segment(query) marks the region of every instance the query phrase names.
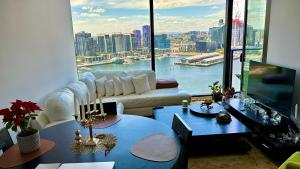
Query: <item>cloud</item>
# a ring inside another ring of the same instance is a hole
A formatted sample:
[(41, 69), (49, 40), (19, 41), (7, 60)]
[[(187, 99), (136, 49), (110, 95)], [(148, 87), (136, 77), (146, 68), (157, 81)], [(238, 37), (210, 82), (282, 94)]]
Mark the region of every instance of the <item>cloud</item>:
[[(103, 6), (109, 8), (117, 8), (138, 9), (149, 9), (149, 0), (71, 0), (72, 7), (73, 6), (84, 5), (99, 6)], [(214, 6), (220, 4), (225, 4), (224, 0), (173, 0), (154, 0), (154, 7), (157, 9), (164, 9), (175, 8), (186, 7), (207, 6)]]
[(86, 0), (71, 0), (71, 5), (74, 6), (81, 6), (86, 4), (89, 2)]
[(99, 16), (106, 11), (102, 8), (98, 7), (84, 6), (83, 6), (82, 5), (81, 10), (80, 12), (76, 11), (78, 12), (73, 12), (73, 15), (78, 15), (84, 17), (95, 17)]

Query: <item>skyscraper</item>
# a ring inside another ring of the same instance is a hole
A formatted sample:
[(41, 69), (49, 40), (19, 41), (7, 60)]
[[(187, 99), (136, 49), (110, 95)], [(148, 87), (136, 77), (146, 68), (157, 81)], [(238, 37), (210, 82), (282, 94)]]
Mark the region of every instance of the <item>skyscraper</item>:
[(170, 40), (168, 39), (166, 34), (162, 34), (160, 35), (155, 35), (155, 48), (170, 48)]
[(75, 36), (75, 55), (78, 56), (86, 56), (88, 55), (88, 51), (91, 47), (89, 46), (91, 42), (91, 33), (87, 33), (83, 31), (82, 32), (76, 33)]
[(131, 35), (131, 38), (132, 50), (136, 50), (137, 48), (136, 42), (136, 38), (134, 33), (129, 34)]
[(132, 43), (131, 34), (124, 34), (123, 37), (123, 42), (124, 50), (127, 51), (131, 51), (132, 49)]
[(241, 20), (237, 19), (234, 19), (232, 22), (232, 46), (236, 47), (238, 46), (242, 46), (243, 44), (243, 36), (244, 28), (244, 24)]
[(209, 28), (209, 37), (211, 41), (212, 42), (216, 44), (218, 48), (222, 48), (224, 43), (224, 37), (223, 39), (224, 33), (224, 28), (223, 26), (221, 27), (215, 27)]
[(107, 48), (107, 52), (113, 52), (113, 50), (112, 37), (108, 34), (106, 34), (105, 37)]
[(150, 26), (148, 25), (144, 25), (143, 28), (143, 45), (144, 47), (148, 47), (150, 50), (150, 42), (151, 44), (150, 39)]
[(112, 35), (112, 46), (113, 46), (112, 50), (113, 48), (112, 52), (115, 53), (121, 52), (125, 51), (124, 42), (123, 34), (119, 33), (115, 33), (113, 34)]
[(141, 31), (139, 30), (135, 30), (133, 31), (134, 35), (134, 41), (133, 42), (136, 48), (141, 48), (142, 47), (141, 40), (142, 39), (141, 35)]
[(107, 44), (106, 40), (105, 35), (98, 35), (97, 38), (98, 51), (101, 52), (107, 52)]

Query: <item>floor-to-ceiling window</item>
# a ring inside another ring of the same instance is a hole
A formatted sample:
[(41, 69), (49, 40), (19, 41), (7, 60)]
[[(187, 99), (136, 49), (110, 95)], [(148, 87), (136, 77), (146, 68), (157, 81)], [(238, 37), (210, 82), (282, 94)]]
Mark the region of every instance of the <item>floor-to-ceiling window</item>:
[(79, 74), (86, 71), (107, 70), (126, 70), (151, 69), (150, 50), (149, 1), (145, 0), (134, 1), (130, 0), (71, 0), (75, 46), (76, 60)]
[(223, 73), (224, 47), (224, 32), (226, 0), (210, 1), (205, 1), (197, 0), (193, 1), (171, 0), (154, 0), (154, 24), (155, 36), (154, 40), (155, 46), (155, 56), (156, 70), (158, 78), (173, 78), (177, 80), (182, 88), (184, 88), (192, 94), (209, 94), (211, 90), (207, 87), (214, 82), (219, 80), (222, 85)]
[[(155, 67), (157, 78), (164, 79), (176, 79), (181, 87), (196, 95), (209, 94), (210, 90), (207, 86), (218, 80), (222, 85), (224, 66), (224, 58), (225, 22), (226, 0), (215, 0), (209, 1), (195, 0), (191, 1), (171, 0), (80, 0), (71, 0), (74, 32), (76, 60), (79, 74), (86, 71), (109, 70), (124, 70), (151, 69), (151, 62)], [(242, 66), (239, 58), (242, 52), (243, 46), (243, 37), (245, 30), (244, 12), (245, 0), (234, 0), (233, 6), (232, 27), (232, 36), (231, 49), (234, 49), (232, 65), (232, 86), (239, 90), (241, 81), (240, 82), (241, 75), (244, 75), (243, 85), (246, 85), (247, 71), (247, 62)], [(249, 1), (248, 10), (248, 18), (245, 60), (254, 59), (258, 60), (262, 58), (263, 35), (266, 7), (265, 0), (255, 0)], [(152, 11), (149, 4), (153, 1), (154, 7)], [(153, 25), (149, 22), (153, 13)], [(150, 30), (154, 24), (154, 36)], [(151, 53), (155, 53), (155, 59), (151, 59)], [(153, 50), (150, 45), (154, 45)]]
[(243, 50), (244, 36), (244, 27), (245, 23), (244, 19), (245, 9), (245, 0), (233, 0), (233, 5), (232, 26), (232, 39), (231, 48), (233, 57), (232, 72), (232, 87), (234, 87), (236, 91), (240, 91), (241, 87), (241, 83), (242, 65), (241, 59)]

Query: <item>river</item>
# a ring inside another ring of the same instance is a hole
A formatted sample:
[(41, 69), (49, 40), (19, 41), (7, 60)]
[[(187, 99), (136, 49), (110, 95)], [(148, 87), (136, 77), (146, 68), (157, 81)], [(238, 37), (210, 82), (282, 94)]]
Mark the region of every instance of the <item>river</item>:
[[(223, 65), (222, 63), (214, 65), (208, 67), (204, 67), (181, 65), (175, 65), (174, 62), (185, 57), (183, 56), (176, 57), (169, 57), (158, 59), (156, 59), (156, 74), (157, 78), (166, 79), (173, 78), (177, 80), (180, 87), (185, 89), (189, 92), (194, 95), (205, 94), (209, 94), (210, 92), (209, 85), (216, 81), (222, 82), (223, 78)], [(90, 66), (91, 70), (89, 71), (106, 70), (122, 70), (120, 71), (129, 70), (138, 70), (151, 69), (151, 60), (140, 60), (135, 62), (131, 64), (110, 64)], [(234, 74), (240, 74), (241, 70), (241, 66), (240, 61), (236, 59), (233, 64), (233, 86), (239, 91), (240, 80)]]

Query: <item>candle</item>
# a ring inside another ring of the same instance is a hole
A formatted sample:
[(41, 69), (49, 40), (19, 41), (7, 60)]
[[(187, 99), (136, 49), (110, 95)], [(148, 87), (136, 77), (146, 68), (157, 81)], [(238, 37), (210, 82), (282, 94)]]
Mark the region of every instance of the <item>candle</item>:
[(297, 119), (298, 115), (297, 116), (298, 112), (298, 104), (296, 104), (295, 107), (295, 119)]
[(84, 105), (84, 101), (82, 99), (81, 106), (81, 110), (83, 118), (84, 120), (85, 118), (85, 114)]
[(104, 115), (104, 110), (103, 106), (102, 99), (100, 96), (99, 99), (100, 109), (101, 113), (99, 114)]
[(91, 113), (90, 106), (90, 97), (88, 95), (87, 104), (87, 111), (89, 115)]
[(94, 106), (93, 104), (94, 107), (93, 108), (95, 113), (97, 108), (96, 107), (96, 93), (94, 96)]
[[(78, 106), (77, 108), (78, 104), (77, 106), (77, 100), (74, 94), (74, 106), (75, 116), (79, 115), (81, 113), (78, 113)], [(80, 116), (80, 118), (81, 118), (81, 117)]]

